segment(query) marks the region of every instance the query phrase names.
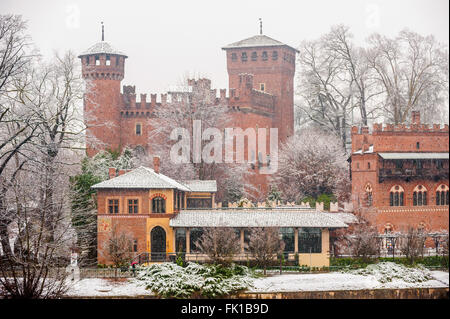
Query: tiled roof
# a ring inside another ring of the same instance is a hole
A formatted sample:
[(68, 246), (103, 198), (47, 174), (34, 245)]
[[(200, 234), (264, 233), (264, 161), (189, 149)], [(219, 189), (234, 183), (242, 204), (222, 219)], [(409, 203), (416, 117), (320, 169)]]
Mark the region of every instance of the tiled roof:
[(161, 189), (178, 189), (184, 191), (191, 191), (188, 187), (174, 180), (169, 177), (159, 173), (160, 174), (155, 173), (153, 169), (142, 166), (120, 176), (99, 183), (92, 186), (92, 188), (96, 189), (105, 188), (126, 188)]
[(78, 56), (80, 57), (85, 55), (100, 54), (110, 54), (121, 55), (127, 57), (123, 52), (117, 50), (111, 46), (108, 42), (103, 41), (98, 43), (97, 43), (92, 46), (84, 52)]
[(183, 181), (183, 184), (187, 186), (192, 192), (217, 192), (217, 185), (216, 180), (186, 180), (188, 181)]
[(314, 210), (296, 209), (286, 209), (278, 208), (268, 209), (250, 209), (214, 209), (208, 210), (183, 210), (168, 222), (171, 227), (315, 227), (334, 228), (349, 227), (339, 217), (332, 213), (315, 212)]
[(277, 40), (271, 38), (265, 35), (255, 35), (255, 36), (236, 42), (235, 42), (223, 47), (222, 49), (226, 50), (227, 49), (239, 48), (262, 47), (286, 46), (287, 46), (293, 49), (298, 52), (299, 51)]

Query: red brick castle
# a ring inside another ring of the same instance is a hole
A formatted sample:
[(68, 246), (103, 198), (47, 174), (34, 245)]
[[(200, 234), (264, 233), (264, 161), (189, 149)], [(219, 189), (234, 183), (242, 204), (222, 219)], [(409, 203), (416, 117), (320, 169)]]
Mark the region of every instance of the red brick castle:
[[(232, 122), (230, 126), (245, 129), (250, 127), (255, 128), (278, 128), (279, 145), (294, 133), (293, 84), (295, 69), (295, 56), (298, 50), (262, 34), (233, 43), (222, 48), (226, 51), (229, 86), (228, 97), (225, 89), (220, 89), (219, 95), (211, 87), (211, 83), (209, 79), (189, 80), (188, 86), (200, 85), (208, 89), (216, 104), (225, 104), (232, 116)], [(143, 149), (146, 153), (151, 154), (151, 150), (148, 133), (152, 131), (147, 119), (153, 117), (155, 108), (164, 107), (168, 102), (168, 93), (161, 94), (158, 102), (156, 94), (150, 94), (150, 101), (147, 100), (147, 94), (140, 94), (140, 101), (136, 100), (135, 86), (124, 86), (121, 93), (121, 82), (125, 75), (125, 54), (115, 49), (105, 41), (102, 32), (102, 41), (94, 45), (79, 56), (82, 63), (82, 76), (89, 81), (90, 88), (86, 91), (84, 103), (85, 121), (87, 128), (87, 155), (92, 156), (103, 149), (121, 150), (126, 147)], [(265, 193), (267, 189), (266, 175), (259, 174), (258, 165), (254, 165), (256, 174), (251, 182)]]
[(406, 232), (409, 227), (435, 232), (449, 229), (449, 132), (448, 125), (435, 124), (431, 126), (420, 122), (420, 113), (412, 111), (412, 125), (374, 124), (371, 134), (368, 127), (352, 127), (352, 136), (351, 175), (352, 181), (352, 199), (354, 209), (370, 222), (377, 227), (380, 233), (399, 232)]

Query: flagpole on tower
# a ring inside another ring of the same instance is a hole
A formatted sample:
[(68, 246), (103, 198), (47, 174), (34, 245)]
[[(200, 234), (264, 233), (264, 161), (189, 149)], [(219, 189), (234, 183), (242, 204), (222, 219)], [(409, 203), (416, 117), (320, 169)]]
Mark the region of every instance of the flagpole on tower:
[(262, 20), (263, 19), (259, 18), (260, 26), (260, 34), (262, 35), (263, 34), (262, 31)]
[(104, 41), (104, 27), (103, 22), (101, 22), (102, 28), (102, 41)]

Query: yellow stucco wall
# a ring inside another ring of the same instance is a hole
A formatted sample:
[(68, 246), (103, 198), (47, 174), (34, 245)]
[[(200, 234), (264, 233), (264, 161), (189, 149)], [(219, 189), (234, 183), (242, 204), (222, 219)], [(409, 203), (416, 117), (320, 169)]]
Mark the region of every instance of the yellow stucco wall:
[(329, 229), (322, 229), (322, 248), (321, 253), (304, 254), (299, 254), (299, 264), (304, 265), (310, 267), (329, 267), (330, 263), (329, 256)]
[(147, 218), (146, 224), (147, 232), (146, 231), (147, 237), (147, 251), (151, 253), (151, 245), (150, 241), (151, 237), (150, 236), (151, 232), (154, 227), (158, 226), (162, 227), (165, 231), (166, 235), (166, 252), (174, 252), (174, 242), (173, 240), (174, 236), (174, 232), (173, 227), (172, 229), (169, 225), (170, 218)]

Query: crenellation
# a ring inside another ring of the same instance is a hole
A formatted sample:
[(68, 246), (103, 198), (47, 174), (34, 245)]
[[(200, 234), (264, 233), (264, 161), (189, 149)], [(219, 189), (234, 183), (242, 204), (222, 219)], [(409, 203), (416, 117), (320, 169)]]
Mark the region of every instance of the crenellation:
[(154, 108), (155, 108), (156, 104), (157, 94), (150, 94), (151, 100), (151, 107)]

